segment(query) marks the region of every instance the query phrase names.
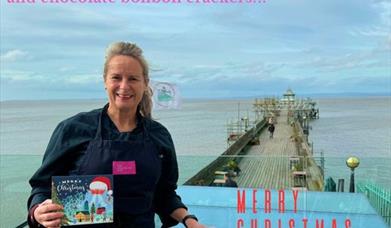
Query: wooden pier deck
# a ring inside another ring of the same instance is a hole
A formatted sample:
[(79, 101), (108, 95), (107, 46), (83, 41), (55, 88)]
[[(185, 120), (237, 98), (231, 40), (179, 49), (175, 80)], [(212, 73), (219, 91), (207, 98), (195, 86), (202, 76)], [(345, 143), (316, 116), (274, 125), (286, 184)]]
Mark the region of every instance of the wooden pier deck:
[[(234, 179), (237, 183), (239, 187), (254, 188), (279, 189), (290, 189), (295, 188), (303, 190), (316, 191), (322, 191), (324, 183), (322, 167), (318, 165), (313, 157), (313, 149), (309, 145), (308, 141), (309, 127), (309, 120), (319, 118), (319, 110), (314, 106), (317, 104), (310, 99), (295, 99), (293, 92), (289, 90), (284, 95), (284, 99), (267, 98), (260, 100), (255, 99), (254, 110), (257, 120), (252, 128), (247, 128), (250, 124), (248, 117), (240, 119), (227, 125), (228, 129), (227, 140), (229, 147), (217, 158), (185, 182), (185, 185), (223, 186), (230, 171), (237, 170), (237, 164), (242, 171)], [(274, 137), (270, 139), (268, 129), (268, 117), (276, 118)], [(289, 124), (288, 121), (288, 112), (289, 114)]]
[(293, 133), (292, 127), (287, 122), (287, 111), (282, 110), (277, 119), (277, 124), (276, 122), (274, 136), (271, 140), (269, 137), (269, 132), (266, 128), (262, 131), (259, 137), (260, 145), (253, 145), (249, 148), (245, 157), (243, 157), (239, 164), (242, 171), (236, 179), (237, 182), (240, 187), (265, 188), (272, 189), (287, 189), (293, 187), (293, 180), (289, 162), (289, 158), (293, 156), (299, 156), (296, 147), (295, 142), (290, 139)]

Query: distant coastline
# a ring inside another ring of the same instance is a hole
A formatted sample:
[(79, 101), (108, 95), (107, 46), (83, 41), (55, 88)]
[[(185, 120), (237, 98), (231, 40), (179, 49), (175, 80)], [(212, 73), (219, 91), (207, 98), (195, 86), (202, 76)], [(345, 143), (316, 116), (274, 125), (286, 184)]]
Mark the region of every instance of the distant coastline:
[[(374, 97), (378, 98), (385, 97), (383, 98), (391, 97), (391, 90), (390, 92), (368, 93), (349, 92), (345, 93), (304, 93), (298, 94), (298, 98), (302, 98), (311, 97), (312, 99), (325, 98), (367, 98)], [(245, 96), (219, 97), (188, 97), (184, 96), (182, 99), (185, 101), (201, 101), (224, 100), (234, 100), (253, 99), (263, 97), (280, 97), (275, 94), (262, 94), (258, 95)], [(39, 102), (52, 101), (60, 101), (64, 102), (71, 101), (105, 101), (108, 99), (104, 97), (100, 98), (64, 98), (42, 99), (33, 99), (35, 98), (27, 99), (0, 99), (0, 103), (11, 102), (22, 102), (29, 101), (33, 102), (35, 101)]]

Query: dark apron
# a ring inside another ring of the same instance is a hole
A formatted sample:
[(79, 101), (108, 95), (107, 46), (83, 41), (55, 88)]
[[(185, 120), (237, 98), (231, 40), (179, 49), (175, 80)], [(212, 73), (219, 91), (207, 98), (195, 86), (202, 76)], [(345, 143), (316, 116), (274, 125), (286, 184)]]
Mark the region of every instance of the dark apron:
[[(114, 224), (96, 225), (90, 227), (124, 227), (128, 228), (133, 227), (154, 228), (154, 219), (153, 202), (154, 192), (161, 174), (161, 157), (156, 147), (151, 140), (144, 121), (142, 133), (136, 134), (132, 139), (127, 141), (115, 140), (110, 140), (110, 134), (107, 135), (109, 140), (103, 139), (102, 128), (102, 115), (107, 109), (105, 107), (100, 114), (99, 119), (99, 125), (94, 140), (90, 141), (86, 151), (78, 166), (77, 170), (70, 172), (74, 175), (88, 175), (113, 174), (113, 161), (135, 161), (136, 167), (136, 174), (128, 175), (114, 175), (113, 198), (114, 196)], [(89, 227), (87, 226), (77, 226), (80, 227)]]

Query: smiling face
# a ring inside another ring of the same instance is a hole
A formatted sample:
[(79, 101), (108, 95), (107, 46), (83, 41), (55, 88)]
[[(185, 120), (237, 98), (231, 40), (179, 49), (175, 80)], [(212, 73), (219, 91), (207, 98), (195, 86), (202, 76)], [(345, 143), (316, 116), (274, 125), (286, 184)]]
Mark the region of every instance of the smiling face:
[(109, 100), (109, 108), (116, 111), (123, 112), (136, 112), (138, 104), (139, 104), (147, 87), (143, 74), (143, 70), (141, 64), (134, 58), (129, 56), (121, 55), (116, 55), (110, 59), (107, 65), (107, 72), (105, 76), (105, 87), (106, 87)]

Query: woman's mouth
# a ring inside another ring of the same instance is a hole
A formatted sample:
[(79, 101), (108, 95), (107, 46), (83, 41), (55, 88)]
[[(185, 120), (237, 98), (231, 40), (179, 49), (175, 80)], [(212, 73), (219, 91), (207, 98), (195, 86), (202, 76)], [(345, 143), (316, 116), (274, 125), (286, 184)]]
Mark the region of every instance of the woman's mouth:
[(134, 96), (130, 94), (116, 93), (116, 97), (117, 96), (123, 99), (128, 99), (133, 97)]

